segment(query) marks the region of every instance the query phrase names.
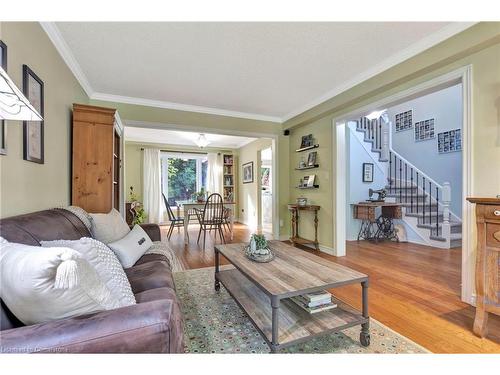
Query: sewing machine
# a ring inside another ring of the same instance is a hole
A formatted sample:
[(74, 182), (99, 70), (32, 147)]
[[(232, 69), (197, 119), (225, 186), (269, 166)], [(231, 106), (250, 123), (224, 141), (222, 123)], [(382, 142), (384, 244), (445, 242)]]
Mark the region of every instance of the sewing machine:
[[(385, 189), (374, 190), (370, 188), (369, 191), (369, 199), (366, 201), (371, 202), (384, 202), (386, 197), (387, 193)], [(378, 194), (378, 195), (377, 199), (373, 199), (372, 197), (374, 194)]]

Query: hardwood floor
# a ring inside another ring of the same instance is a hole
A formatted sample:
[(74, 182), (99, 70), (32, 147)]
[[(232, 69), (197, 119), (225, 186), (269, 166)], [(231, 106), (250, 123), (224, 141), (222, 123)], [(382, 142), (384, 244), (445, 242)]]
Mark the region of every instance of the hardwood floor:
[[(305, 250), (370, 275), (370, 316), (435, 353), (500, 353), (500, 317), (490, 314), (489, 335), (482, 340), (471, 333), (475, 309), (460, 301), (461, 249), (444, 250), (413, 244), (382, 243), (377, 244), (362, 242), (347, 242), (347, 257), (336, 257), (312, 250)], [(194, 224), (190, 230), (190, 244), (184, 247), (183, 232), (174, 231), (170, 244), (186, 267), (191, 268), (214, 266), (213, 237), (207, 238), (206, 251), (196, 244), (197, 228)], [(334, 289), (336, 296), (359, 308), (361, 288), (357, 285)], [(245, 225), (235, 224), (234, 242), (249, 241), (250, 232)], [(166, 238), (166, 228), (162, 228), (163, 238)]]

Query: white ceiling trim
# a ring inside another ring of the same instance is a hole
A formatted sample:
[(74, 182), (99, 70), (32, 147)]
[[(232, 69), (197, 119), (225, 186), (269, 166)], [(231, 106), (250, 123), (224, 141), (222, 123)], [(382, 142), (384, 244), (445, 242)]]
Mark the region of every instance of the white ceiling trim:
[(199, 106), (177, 103), (141, 98), (123, 96), (103, 93), (93, 92), (91, 99), (137, 105), (168, 109), (193, 112), (201, 113), (224, 116), (272, 122), (281, 123), (282, 119), (278, 117), (242, 112)]
[(460, 32), (465, 30), (477, 23), (475, 22), (458, 22), (451, 24), (411, 45), (371, 68), (361, 73), (354, 78), (340, 85), (309, 103), (289, 113), (282, 118), (282, 123), (324, 102), (361, 83), (422, 52)]
[(42, 27), (69, 68), (72, 72), (88, 96), (91, 97), (93, 94), (93, 90), (87, 78), (79, 64), (61, 34), (58, 28), (54, 22), (40, 22), (41, 27)]
[(280, 117), (234, 111), (217, 108), (199, 106), (148, 99), (94, 92), (87, 78), (54, 22), (39, 22), (56, 48), (87, 94), (90, 99), (161, 108), (232, 117), (242, 118), (263, 121), (282, 123), (324, 102), (357, 85), (408, 59), (424, 51), (458, 33), (474, 25), (477, 22), (460, 22), (454, 23), (434, 33), (393, 55), (381, 63), (363, 72), (354, 78), (340, 85), (307, 104), (296, 109), (281, 118)]

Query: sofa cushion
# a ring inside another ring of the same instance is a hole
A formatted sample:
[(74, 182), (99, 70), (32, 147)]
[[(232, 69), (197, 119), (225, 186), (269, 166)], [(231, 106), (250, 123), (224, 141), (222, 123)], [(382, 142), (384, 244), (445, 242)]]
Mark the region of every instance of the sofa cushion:
[(106, 244), (119, 240), (129, 233), (130, 229), (121, 215), (116, 209), (112, 209), (110, 212), (105, 214), (101, 213), (96, 214), (92, 213), (89, 214), (92, 220), (92, 234), (94, 238)]
[(156, 261), (162, 261), (168, 263), (170, 263), (169, 262), (166, 256), (162, 254), (150, 253), (146, 253), (138, 260), (134, 266), (136, 266), (145, 263)]
[(133, 291), (136, 294), (151, 289), (167, 287), (175, 289), (171, 271), (168, 263), (161, 261), (153, 261), (131, 267), (125, 270)]
[(139, 225), (135, 225), (132, 230), (119, 240), (109, 243), (108, 245), (117, 256), (124, 268), (132, 267), (151, 246), (153, 244), (151, 240), (144, 230)]
[(67, 248), (43, 248), (13, 243), (0, 243), (0, 293), (2, 299), (15, 316), (25, 324), (33, 324), (111, 309), (120, 307), (120, 302), (112, 294), (102, 281), (93, 267), (77, 251)]
[(108, 288), (121, 303), (121, 306), (128, 306), (136, 303), (129, 281), (117, 257), (110, 248), (101, 242), (92, 238), (84, 237), (78, 240), (68, 240), (42, 241), (41, 244), (44, 247), (67, 247), (77, 251), (94, 267), (100, 277)]

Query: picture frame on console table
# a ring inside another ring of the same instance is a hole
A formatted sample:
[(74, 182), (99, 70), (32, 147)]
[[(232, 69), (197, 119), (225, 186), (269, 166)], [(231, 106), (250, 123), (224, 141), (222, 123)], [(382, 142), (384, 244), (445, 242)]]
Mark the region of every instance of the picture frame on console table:
[[(44, 121), (23, 121), (23, 159), (29, 161), (44, 165)], [(33, 106), (43, 118), (44, 116), (44, 83), (27, 65), (23, 65), (23, 92)]]

